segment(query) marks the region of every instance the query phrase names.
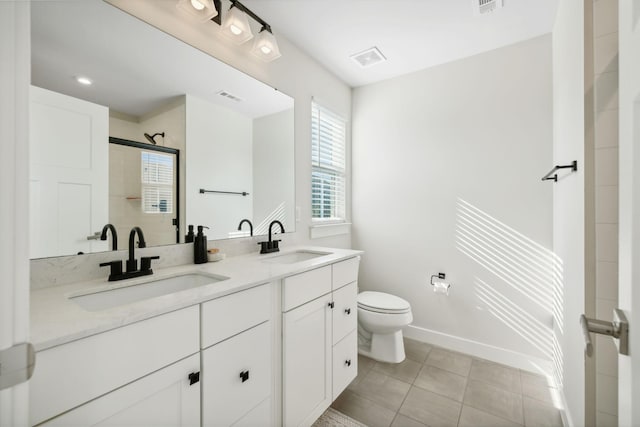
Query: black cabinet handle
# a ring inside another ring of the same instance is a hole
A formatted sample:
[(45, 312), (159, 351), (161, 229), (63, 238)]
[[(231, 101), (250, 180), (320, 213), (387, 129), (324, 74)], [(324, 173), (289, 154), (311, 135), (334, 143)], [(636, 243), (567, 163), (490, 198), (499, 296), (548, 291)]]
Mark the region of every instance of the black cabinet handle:
[(200, 380), (200, 372), (193, 372), (188, 375), (188, 380), (189, 378), (190, 385), (192, 385), (199, 382)]
[(249, 372), (248, 370), (246, 371), (242, 371), (239, 375), (243, 383), (249, 379)]
[(345, 309), (344, 312), (348, 315), (350, 315), (351, 311), (351, 309), (349, 308)]
[(335, 303), (332, 301), (328, 303), (328, 305), (332, 310), (334, 307)]
[(345, 361), (345, 365), (347, 366), (351, 366), (351, 360), (349, 359)]

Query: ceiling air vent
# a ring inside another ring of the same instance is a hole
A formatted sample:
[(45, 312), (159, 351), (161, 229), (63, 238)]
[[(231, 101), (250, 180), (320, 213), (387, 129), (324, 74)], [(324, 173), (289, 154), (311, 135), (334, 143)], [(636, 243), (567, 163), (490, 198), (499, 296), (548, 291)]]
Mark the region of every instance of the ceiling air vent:
[(502, 8), (503, 4), (503, 0), (472, 0), (475, 15), (481, 15), (491, 13), (497, 9)]
[(380, 51), (377, 47), (373, 47), (363, 51), (352, 55), (349, 57), (353, 60), (363, 68), (366, 68), (382, 62), (386, 61), (386, 58)]
[(234, 101), (239, 102), (243, 101), (243, 99), (232, 94), (227, 91), (223, 90), (222, 90), (218, 92), (217, 91), (217, 95), (227, 98)]

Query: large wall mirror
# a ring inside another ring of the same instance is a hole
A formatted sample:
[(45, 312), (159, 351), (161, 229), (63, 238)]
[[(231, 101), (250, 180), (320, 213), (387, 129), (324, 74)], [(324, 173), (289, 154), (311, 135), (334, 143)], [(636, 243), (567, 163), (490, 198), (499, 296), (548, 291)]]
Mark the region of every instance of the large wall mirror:
[[(288, 233), (295, 228), (294, 121), (294, 99), (100, 0), (31, 2), (32, 46), (32, 76), (30, 138), (30, 186), (31, 259), (109, 250), (114, 245), (109, 232), (107, 242), (95, 238), (106, 223), (114, 224), (119, 238), (118, 249), (125, 249), (130, 229), (135, 225), (143, 228), (147, 246), (183, 243), (188, 224), (209, 226), (206, 234), (210, 240), (249, 236), (251, 230), (246, 223), (238, 230), (241, 220), (251, 220), (254, 235), (266, 234), (269, 222), (280, 219)], [(91, 80), (91, 85), (77, 81), (80, 76)]]

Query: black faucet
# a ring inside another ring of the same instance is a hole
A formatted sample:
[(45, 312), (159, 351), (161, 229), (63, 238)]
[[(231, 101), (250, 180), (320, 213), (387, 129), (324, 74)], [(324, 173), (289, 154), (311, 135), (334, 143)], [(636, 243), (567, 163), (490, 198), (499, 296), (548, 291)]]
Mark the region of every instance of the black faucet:
[(250, 236), (253, 236), (253, 226), (250, 220), (248, 219), (244, 219), (242, 220), (241, 220), (238, 226), (238, 231), (241, 231), (242, 227), (242, 226), (245, 222), (249, 224), (250, 230)]
[(105, 241), (107, 240), (107, 231), (109, 230), (111, 231), (112, 239), (112, 250), (115, 251), (117, 250), (117, 233), (115, 228), (112, 224), (108, 223), (103, 228), (101, 233), (100, 240)]
[(129, 237), (129, 257), (126, 264), (126, 272), (122, 273), (122, 261), (118, 260), (110, 262), (101, 263), (100, 266), (110, 266), (111, 269), (108, 281), (114, 281), (137, 277), (147, 275), (153, 274), (153, 270), (151, 268), (151, 260), (159, 259), (159, 256), (141, 257), (141, 267), (139, 271), (137, 268), (137, 261), (134, 254), (135, 248), (134, 240), (137, 233), (139, 239), (138, 246), (140, 248), (145, 248), (146, 244), (144, 239), (144, 235), (141, 228), (136, 226), (131, 229)]
[(275, 224), (280, 226), (281, 233), (285, 232), (284, 228), (281, 222), (277, 220), (275, 220), (270, 223), (269, 228), (268, 241), (258, 242), (261, 246), (260, 254), (270, 253), (279, 251), (279, 244), (280, 240), (272, 240), (272, 229)]
[(136, 226), (131, 229), (129, 236), (129, 247), (128, 245), (129, 253), (129, 257), (127, 261), (126, 268), (126, 273), (137, 271), (137, 261), (134, 255), (135, 248), (134, 239), (137, 232), (139, 238), (138, 247), (141, 248), (145, 248), (146, 246), (144, 235), (141, 228)]

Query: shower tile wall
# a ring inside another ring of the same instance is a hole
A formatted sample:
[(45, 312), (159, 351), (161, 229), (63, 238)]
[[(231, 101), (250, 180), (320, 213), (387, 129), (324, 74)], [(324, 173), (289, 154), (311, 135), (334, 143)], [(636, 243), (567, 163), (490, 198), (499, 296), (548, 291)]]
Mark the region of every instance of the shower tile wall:
[[(596, 318), (611, 321), (613, 308), (617, 307), (618, 293), (618, 0), (594, 0), (594, 65), (595, 97), (595, 177), (596, 261)], [(617, 385), (617, 352), (614, 342), (610, 337), (596, 336), (596, 426), (617, 426)]]

